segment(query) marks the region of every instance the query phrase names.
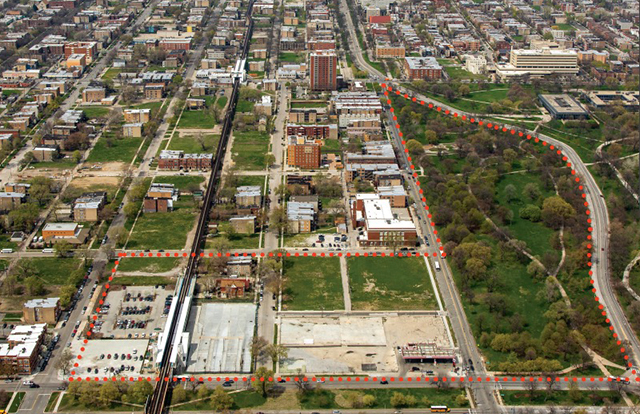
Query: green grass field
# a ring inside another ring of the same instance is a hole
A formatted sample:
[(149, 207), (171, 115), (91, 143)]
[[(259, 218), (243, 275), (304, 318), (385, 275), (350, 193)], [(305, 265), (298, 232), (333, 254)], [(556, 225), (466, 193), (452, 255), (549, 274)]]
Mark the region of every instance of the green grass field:
[(170, 141), (168, 149), (171, 150), (181, 150), (187, 153), (212, 153), (215, 155), (220, 135), (216, 134), (202, 134), (203, 143), (202, 144), (198, 141), (198, 137), (195, 135), (190, 135), (174, 136)]
[(17, 246), (17, 243), (13, 242), (10, 241), (10, 234), (0, 234), (0, 249), (3, 248), (12, 248), (15, 250)]
[(21, 90), (13, 89), (3, 89), (2, 91), (2, 95), (5, 96), (18, 95), (22, 93), (22, 91)]
[(239, 113), (249, 113), (253, 111), (255, 104), (254, 102), (246, 100), (239, 100), (237, 103), (236, 107), (236, 111)]
[(37, 162), (31, 163), (29, 168), (33, 167), (36, 169), (72, 169), (78, 164), (70, 159), (65, 159), (61, 158), (50, 162)]
[(116, 78), (120, 73), (124, 72), (124, 68), (109, 68), (104, 74), (101, 79), (108, 80), (112, 80)]
[(225, 107), (228, 100), (229, 99), (225, 96), (221, 96), (217, 99), (216, 103), (221, 109)]
[[(333, 390), (324, 389), (316, 390), (298, 396), (301, 406), (303, 410), (318, 409), (327, 409), (352, 408), (347, 404), (349, 394), (355, 394), (361, 397), (365, 395), (371, 395), (375, 397), (375, 403), (369, 408), (374, 409), (388, 409), (394, 407), (390, 401), (394, 393), (400, 393), (406, 396), (414, 396), (417, 403), (410, 408), (425, 408), (434, 405), (447, 405), (449, 408), (460, 407), (456, 402), (456, 397), (464, 393), (464, 390), (453, 388), (444, 389), (430, 388), (373, 388), (371, 389), (349, 390)], [(463, 406), (468, 406), (468, 403)]]
[(152, 101), (154, 102), (150, 102), (134, 105), (129, 106), (126, 108), (137, 109), (151, 109), (151, 114), (153, 118), (155, 116), (162, 106), (163, 101)]
[(176, 188), (181, 190), (186, 188), (194, 184), (200, 184), (205, 181), (205, 177), (201, 176), (156, 176), (153, 182), (160, 183), (173, 184)]
[(298, 63), (304, 61), (304, 55), (299, 53), (291, 52), (283, 52), (279, 54), (278, 59), (279, 61), (287, 63)]
[(324, 139), (324, 144), (321, 148), (321, 152), (324, 153), (340, 153), (341, 151), (341, 143), (339, 139)]
[(370, 258), (359, 257), (348, 259), (348, 267), (351, 292), (352, 309), (359, 310), (429, 310), (438, 308), (432, 285), (423, 258)]
[(251, 186), (249, 185), (259, 186), (264, 189), (265, 176), (263, 175), (245, 175), (243, 176), (237, 176), (238, 180), (238, 186)]
[[(497, 186), (496, 190), (498, 203), (503, 206), (509, 209), (513, 212), (513, 222), (507, 227), (514, 237), (525, 242), (534, 255), (542, 256), (547, 251), (559, 252), (552, 249), (550, 245), (550, 241), (555, 232), (541, 222), (533, 222), (520, 218), (519, 210), (527, 204), (536, 204), (526, 198), (521, 194), (525, 186), (530, 183), (537, 184), (544, 198), (554, 195), (554, 192), (545, 189), (538, 175), (525, 172), (517, 174), (509, 174), (503, 175)], [(504, 189), (508, 185), (513, 185), (516, 189), (517, 198), (510, 201), (507, 200)]]
[(182, 129), (212, 129), (216, 124), (215, 120), (212, 115), (207, 112), (203, 110), (185, 110), (182, 114), (178, 123), (177, 128)]
[(142, 258), (139, 257), (135, 258), (125, 258), (119, 261), (118, 272), (133, 272), (138, 271), (152, 273), (160, 273), (169, 271), (180, 265), (181, 258), (169, 257), (171, 258)]
[[(86, 404), (82, 403), (72, 395), (68, 394), (64, 394), (62, 398), (61, 403), (58, 409), (59, 412), (95, 412), (96, 408), (95, 402), (90, 404)], [(102, 412), (128, 412), (126, 413), (140, 412), (144, 412), (144, 406), (140, 405), (132, 405), (116, 402), (112, 402), (108, 407), (100, 406), (99, 411)]]
[(467, 79), (474, 80), (486, 79), (486, 77), (482, 75), (477, 75), (467, 71), (459, 67), (449, 66), (443, 66), (446, 72), (452, 80), (456, 81), (457, 80)]
[(234, 139), (232, 151), (233, 155), (233, 160), (237, 169), (242, 170), (263, 170), (265, 167), (265, 154), (267, 153), (269, 144), (269, 136), (266, 132), (252, 131), (246, 132), (234, 132)]
[(325, 108), (326, 106), (326, 102), (312, 102), (296, 101), (292, 101), (290, 105), (292, 110), (293, 109), (297, 109), (318, 108)]
[(109, 113), (111, 108), (99, 106), (82, 106), (84, 107), (79, 107), (78, 109), (83, 111), (88, 118), (95, 118), (106, 117)]
[(47, 285), (65, 285), (69, 276), (81, 266), (81, 260), (72, 258), (24, 258), (18, 260), (21, 262), (28, 262), (35, 270), (39, 278)]
[(166, 213), (142, 213), (139, 217), (134, 227), (127, 245), (127, 249), (183, 249), (187, 240), (187, 234), (193, 227), (197, 212), (193, 207), (178, 207), (180, 201), (174, 203), (174, 210)]
[(552, 391), (551, 393), (541, 390), (534, 391), (533, 398), (528, 391), (522, 390), (501, 390), (505, 405), (562, 405), (585, 406), (591, 405), (600, 406), (605, 405), (608, 400), (613, 404), (621, 406), (624, 402), (619, 393), (612, 391), (579, 391), (574, 398), (570, 398), (570, 393), (567, 391)]
[(285, 310), (329, 310), (344, 309), (344, 305), (339, 262), (337, 258), (325, 258), (299, 257), (285, 260), (284, 273), (286, 280), (284, 292), (285, 297), (284, 306)]
[[(260, 233), (254, 234), (235, 234), (231, 236), (223, 234), (218, 237), (222, 237), (229, 242), (230, 249), (256, 249), (259, 247), (260, 237)], [(211, 249), (211, 245), (217, 238), (207, 238), (205, 249)]]
[(130, 163), (135, 155), (143, 140), (143, 138), (126, 137), (121, 139), (112, 138), (108, 141), (106, 134), (103, 134), (99, 139), (95, 146), (91, 151), (89, 156), (86, 161), (87, 163), (108, 162), (119, 162)]

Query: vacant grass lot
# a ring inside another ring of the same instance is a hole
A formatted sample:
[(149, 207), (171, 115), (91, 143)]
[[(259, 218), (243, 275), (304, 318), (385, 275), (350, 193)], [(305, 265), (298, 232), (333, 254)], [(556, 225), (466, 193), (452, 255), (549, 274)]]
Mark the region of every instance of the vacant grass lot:
[(163, 101), (154, 101), (152, 102), (148, 102), (135, 105), (128, 106), (127, 108), (134, 109), (151, 109), (151, 115), (153, 118), (160, 109), (162, 105)]
[(343, 296), (339, 262), (338, 258), (323, 258), (300, 257), (284, 260), (284, 273), (286, 280), (284, 292), (285, 299), (283, 307), (287, 310), (329, 310), (344, 309)]
[(110, 108), (98, 106), (84, 106), (82, 107), (77, 108), (81, 110), (82, 110), (88, 118), (96, 118), (105, 117), (109, 114), (110, 110)]
[(202, 176), (157, 176), (154, 180), (155, 183), (159, 183), (172, 184), (179, 190), (183, 190), (195, 184), (200, 185), (206, 178)]
[(373, 258), (356, 257), (348, 259), (348, 265), (352, 306), (353, 310), (412, 310), (437, 309), (437, 303), (429, 276), (423, 258)]
[(207, 112), (203, 110), (184, 110), (180, 118), (177, 128), (182, 129), (212, 129), (216, 124), (215, 120), (212, 115)]
[(127, 249), (184, 249), (187, 239), (187, 234), (193, 227), (197, 212), (193, 207), (181, 206), (180, 201), (174, 203), (174, 210), (166, 213), (142, 213), (139, 217), (135, 225), (130, 238), (127, 244)]
[(124, 258), (119, 261), (118, 272), (134, 272), (136, 271), (152, 273), (160, 273), (169, 271), (180, 265), (181, 259), (179, 258), (143, 258), (139, 257), (133, 258)]
[(202, 144), (198, 141), (198, 136), (194, 135), (190, 135), (174, 136), (170, 141), (168, 149), (171, 150), (181, 150), (187, 153), (212, 153), (215, 155), (220, 135), (216, 134), (207, 134), (202, 136), (203, 141)]
[(108, 162), (119, 162), (130, 163), (134, 157), (144, 138), (137, 138), (129, 137), (118, 139), (112, 137), (109, 139), (107, 133), (104, 133), (99, 139), (95, 146), (91, 151), (89, 156), (86, 161), (87, 163)]
[(620, 405), (624, 403), (619, 393), (612, 391), (581, 391), (576, 395), (580, 398), (571, 399), (568, 391), (552, 391), (550, 394), (543, 390), (533, 391), (533, 398), (529, 391), (521, 390), (501, 390), (505, 405), (573, 405), (584, 406), (591, 405), (600, 406), (605, 405), (607, 400), (613, 404)]
[(233, 155), (233, 160), (235, 165), (238, 170), (263, 170), (265, 167), (265, 154), (267, 153), (269, 144), (269, 136), (266, 132), (254, 131), (249, 131), (245, 132), (234, 132)]
[(304, 59), (304, 55), (299, 53), (291, 52), (283, 52), (279, 54), (279, 59), (281, 62), (292, 63), (298, 63), (303, 61)]
[(109, 68), (104, 74), (101, 79), (108, 80), (112, 80), (116, 78), (120, 73), (124, 72), (124, 68)]
[(225, 96), (221, 96), (217, 99), (216, 103), (221, 109), (225, 107), (228, 100), (229, 99)]
[[(95, 412), (96, 408), (95, 403), (89, 404), (85, 404), (81, 402), (73, 395), (65, 393), (62, 398), (60, 406), (58, 408), (58, 412)], [(144, 405), (131, 405), (118, 402), (112, 402), (108, 407), (100, 406), (100, 412), (143, 412), (144, 410)]]
[[(260, 237), (260, 233), (254, 234), (235, 234), (231, 236), (226, 234), (222, 234), (217, 237), (221, 237), (227, 240), (229, 244), (229, 248), (233, 250), (244, 249), (256, 249), (259, 247)], [(212, 249), (212, 245), (217, 238), (207, 238), (205, 249)]]
[(81, 260), (72, 258), (30, 258), (28, 259), (20, 259), (20, 262), (26, 262), (34, 268), (39, 278), (47, 285), (65, 285), (69, 276), (81, 266)]
[(31, 163), (29, 168), (32, 167), (36, 169), (45, 169), (43, 168), (52, 169), (72, 169), (78, 164), (70, 159), (65, 158), (61, 158), (50, 162), (35, 162)]
[[(538, 175), (531, 173), (523, 172), (523, 173), (503, 175), (501, 180), (498, 182), (496, 193), (499, 204), (509, 209), (513, 212), (513, 219), (508, 228), (512, 235), (514, 237), (525, 242), (532, 253), (541, 257), (545, 252), (550, 251), (557, 252), (551, 248), (550, 240), (554, 236), (555, 232), (541, 222), (534, 222), (521, 218), (518, 211), (527, 204), (534, 204), (536, 203), (526, 199), (522, 194), (524, 187), (530, 183), (537, 184), (544, 198), (554, 195), (554, 192), (545, 189)], [(516, 189), (516, 198), (509, 201), (505, 194), (505, 187), (512, 184)]]

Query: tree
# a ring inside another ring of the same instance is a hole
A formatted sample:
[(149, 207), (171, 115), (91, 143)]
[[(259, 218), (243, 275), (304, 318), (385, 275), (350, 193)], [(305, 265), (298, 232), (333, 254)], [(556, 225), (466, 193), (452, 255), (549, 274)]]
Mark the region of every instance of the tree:
[(529, 220), (533, 222), (538, 222), (541, 218), (541, 212), (540, 208), (535, 205), (529, 204), (519, 210), (519, 214), (522, 219)]
[(268, 167), (272, 166), (276, 162), (276, 158), (274, 154), (272, 153), (266, 153), (264, 157), (265, 166)]
[(412, 156), (416, 156), (420, 155), (424, 153), (424, 149), (421, 143), (414, 139), (410, 139), (406, 144), (406, 148), (410, 151), (409, 152)]
[(179, 385), (173, 389), (172, 396), (172, 403), (179, 403), (183, 402), (187, 400), (187, 394), (186, 390), (183, 385)]
[(233, 398), (227, 393), (224, 390), (221, 386), (217, 386), (212, 395), (211, 402), (214, 410), (220, 411), (229, 410), (233, 406), (234, 402)]
[(470, 93), (470, 87), (464, 84), (458, 88), (458, 91), (459, 95), (464, 96), (468, 96)]
[(29, 193), (30, 197), (37, 201), (39, 205), (43, 205), (44, 200), (46, 200), (51, 192), (53, 184), (53, 180), (49, 178), (45, 177), (36, 177), (30, 181), (31, 186), (29, 189)]
[(517, 198), (517, 192), (516, 187), (512, 184), (508, 184), (504, 189), (504, 194), (508, 202), (510, 202)]
[(198, 388), (197, 394), (197, 398), (200, 399), (206, 399), (208, 396), (209, 398), (210, 393), (209, 389), (203, 384)]
[(270, 218), (270, 223), (271, 227), (275, 229), (279, 233), (284, 233), (288, 232), (289, 228), (289, 222), (286, 210), (283, 206), (273, 208)]
[(252, 384), (253, 389), (258, 393), (262, 395), (262, 397), (266, 398), (269, 390), (270, 390), (274, 383), (273, 379), (274, 373), (273, 371), (268, 369), (265, 367), (259, 367), (255, 372), (254, 376), (256, 379)]
[(251, 354), (253, 358), (257, 361), (259, 361), (264, 353), (268, 344), (268, 342), (262, 337), (254, 336), (252, 340), (251, 349)]
[(525, 185), (525, 186), (522, 193), (523, 197), (524, 197), (532, 201), (534, 201), (538, 199), (541, 195), (541, 193), (540, 189), (537, 184), (533, 183), (529, 183)]
[(406, 396), (403, 394), (399, 392), (393, 392), (392, 397), (391, 395), (390, 401), (391, 405), (396, 408), (399, 408), (407, 406)]
[(139, 206), (134, 203), (129, 203), (124, 206), (123, 210), (125, 215), (127, 219), (133, 219), (137, 216), (139, 209), (138, 211)]
[(149, 395), (153, 394), (153, 387), (150, 382), (146, 381), (135, 381), (127, 390), (128, 401), (133, 402), (144, 403)]
[(267, 347), (267, 352), (273, 361), (277, 363), (279, 360), (287, 358), (288, 354), (288, 348), (282, 345), (278, 344), (269, 344)]
[(65, 240), (62, 240), (54, 244), (54, 250), (56, 254), (56, 256), (61, 258), (67, 256), (70, 251), (71, 251), (72, 247), (72, 246), (69, 242)]
[(72, 157), (73, 161), (77, 164), (79, 164), (82, 159), (82, 155), (80, 151), (79, 150), (75, 150), (72, 155)]
[(63, 371), (63, 375), (66, 375), (71, 367), (74, 356), (70, 348), (65, 348), (58, 360), (56, 364), (56, 368)]
[(115, 382), (109, 381), (100, 386), (98, 393), (97, 400), (100, 405), (104, 407), (108, 406), (114, 401), (118, 401), (122, 395)]
[(25, 279), (24, 283), (27, 294), (31, 296), (39, 296), (45, 293), (44, 285), (41, 279), (36, 276), (32, 276)]
[(545, 199), (543, 203), (542, 214), (542, 218), (547, 226), (554, 228), (559, 228), (567, 220), (575, 216), (576, 212), (574, 208), (560, 196), (553, 196)]
[(373, 395), (369, 394), (362, 396), (362, 402), (363, 406), (368, 408), (373, 407), (376, 403), (376, 397)]

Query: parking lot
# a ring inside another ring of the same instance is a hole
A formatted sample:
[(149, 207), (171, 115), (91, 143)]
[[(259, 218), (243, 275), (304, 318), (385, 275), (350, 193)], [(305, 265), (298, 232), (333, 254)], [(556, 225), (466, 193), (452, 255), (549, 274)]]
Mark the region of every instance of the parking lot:
[(110, 291), (106, 302), (101, 308), (95, 330), (97, 334), (103, 333), (103, 337), (118, 339), (143, 339), (156, 336), (165, 323), (167, 297), (172, 294), (173, 290), (167, 290), (161, 286), (142, 286), (138, 287), (127, 287), (120, 290), (114, 290)]
[(349, 247), (349, 241), (346, 234), (338, 233), (323, 233), (319, 234), (315, 233), (314, 234), (310, 234), (303, 240), (298, 240), (295, 244), (296, 247), (312, 247), (328, 249), (328, 251), (338, 251), (343, 250)]
[[(85, 345), (75, 341), (72, 346), (72, 351), (74, 355), (82, 353), (82, 359), (77, 361), (79, 365), (74, 369), (77, 376), (107, 377), (116, 375), (131, 376), (139, 375), (143, 364), (143, 358), (147, 349), (148, 344), (148, 340), (140, 340), (96, 339), (90, 341)], [(83, 345), (85, 348), (84, 353), (79, 350)]]

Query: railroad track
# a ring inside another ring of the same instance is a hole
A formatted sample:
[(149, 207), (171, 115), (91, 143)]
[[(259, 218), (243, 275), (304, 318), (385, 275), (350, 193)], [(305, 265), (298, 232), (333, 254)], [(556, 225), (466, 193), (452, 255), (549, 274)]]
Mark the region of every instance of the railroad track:
[[(170, 360), (176, 335), (180, 334), (178, 330), (178, 323), (182, 308), (193, 280), (197, 277), (198, 262), (205, 238), (209, 214), (220, 183), (224, 159), (234, 119), (241, 82), (237, 77), (234, 82), (223, 124), (222, 130), (215, 157), (212, 163), (212, 168), (209, 181), (198, 220), (196, 232), (191, 249), (183, 280), (174, 299), (177, 303), (169, 331), (164, 333), (168, 335), (166, 348), (163, 353), (158, 374), (159, 379), (152, 395), (148, 398), (145, 408), (145, 414), (162, 414), (165, 410), (173, 381), (174, 367)], [(253, 0), (250, 0), (247, 11), (247, 29), (240, 59), (247, 59), (253, 27), (251, 16)]]

